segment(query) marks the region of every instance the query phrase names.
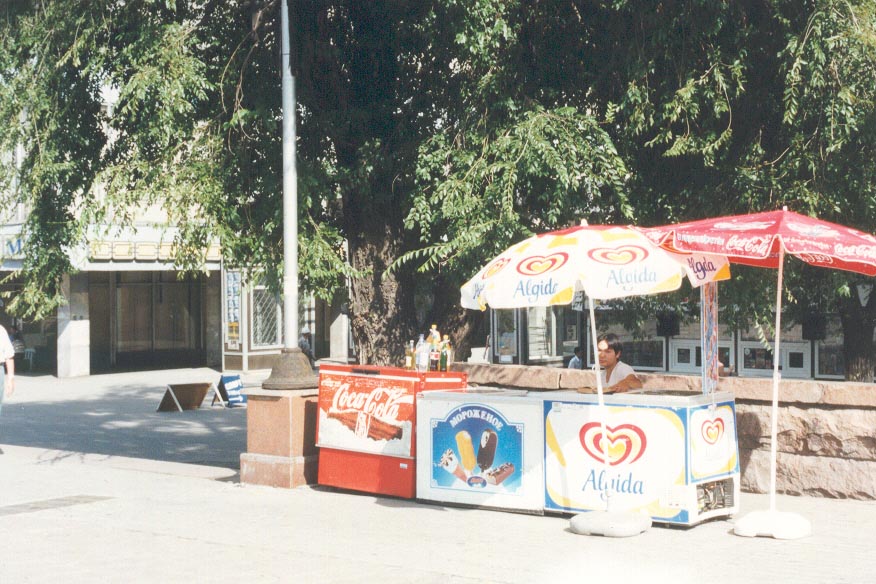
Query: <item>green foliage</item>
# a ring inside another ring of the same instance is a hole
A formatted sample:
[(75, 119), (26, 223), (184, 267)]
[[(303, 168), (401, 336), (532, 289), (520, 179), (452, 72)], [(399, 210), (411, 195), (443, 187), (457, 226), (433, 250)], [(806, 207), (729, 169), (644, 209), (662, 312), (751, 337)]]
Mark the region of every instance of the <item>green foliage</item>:
[[(535, 3), (499, 0), (451, 0), (415, 2), (320, 0), (291, 4), (292, 66), (297, 81), (300, 269), (302, 286), (327, 298), (350, 288), (355, 335), (372, 343), (410, 325), (392, 311), (413, 312), (413, 294), (434, 300), (465, 280), (493, 254), (521, 237), (579, 222), (652, 224), (778, 208), (782, 206), (871, 231), (876, 227), (876, 4), (871, 0), (679, 1), (621, 0), (610, 2)], [(137, 207), (154, 203), (180, 228), (176, 261), (191, 271), (202, 265), (204, 243), (219, 237), (228, 264), (259, 267), (256, 277), (278, 284), (282, 257), (279, 37), (279, 2), (60, 1), (5, 4), (0, 18), (0, 152), (22, 152), (18, 160), (0, 157), (0, 188), (7, 206), (21, 200), (34, 210), (24, 230), (33, 243), (21, 274), (26, 286), (16, 306), (21, 313), (45, 314), (60, 301), (58, 278), (72, 268), (65, 252), (81, 243), (89, 224), (129, 224)], [(774, 297), (775, 273), (740, 269), (721, 292), (728, 319), (764, 323)], [(787, 260), (790, 306), (811, 304), (799, 262)], [(849, 290), (849, 278), (831, 274), (818, 288), (825, 295)], [(110, 87), (119, 97), (111, 116), (103, 114), (101, 93)]]

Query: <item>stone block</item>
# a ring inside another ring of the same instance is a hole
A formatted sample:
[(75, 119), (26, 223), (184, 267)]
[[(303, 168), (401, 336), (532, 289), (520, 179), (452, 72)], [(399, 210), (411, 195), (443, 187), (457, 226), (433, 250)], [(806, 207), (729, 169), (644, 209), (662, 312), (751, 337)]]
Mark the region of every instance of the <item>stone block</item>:
[(280, 488), (291, 488), (316, 483), (318, 470), (318, 456), (281, 457), (257, 454), (243, 453), (240, 458), (240, 479), (243, 484), (250, 484)]
[[(778, 408), (778, 435), (777, 449), (781, 452), (820, 457), (838, 457), (856, 460), (876, 461), (876, 410), (847, 408), (843, 409), (787, 406)], [(769, 448), (771, 417), (772, 406), (761, 404), (737, 404), (737, 422), (739, 447), (748, 449)]]
[[(777, 460), (776, 491), (792, 495), (821, 496), (835, 498), (848, 498), (869, 500), (876, 499), (876, 462), (872, 461), (853, 460), (830, 457), (817, 457), (785, 453), (779, 453)], [(746, 492), (765, 493), (769, 491), (769, 478), (770, 456), (769, 450), (757, 450), (740, 453), (742, 469), (741, 487)]]
[(313, 455), (317, 453), (315, 442), (318, 396), (316, 390), (299, 391), (291, 390), (263, 390), (251, 389), (246, 392), (248, 397), (247, 416), (247, 453), (289, 457)]
[(315, 483), (317, 479), (318, 463), (318, 449), (315, 445), (318, 402), (318, 394), (315, 389), (303, 390), (274, 390), (250, 389), (246, 391), (248, 397), (247, 414), (247, 452), (241, 455), (241, 483), (254, 484), (286, 488)]
[(556, 390), (560, 388), (560, 379), (563, 369), (547, 367), (537, 367), (514, 365), (491, 365), (460, 363), (454, 363), (453, 371), (461, 371), (467, 373), (469, 383), (476, 385), (486, 385), (526, 389), (535, 391), (546, 390)]

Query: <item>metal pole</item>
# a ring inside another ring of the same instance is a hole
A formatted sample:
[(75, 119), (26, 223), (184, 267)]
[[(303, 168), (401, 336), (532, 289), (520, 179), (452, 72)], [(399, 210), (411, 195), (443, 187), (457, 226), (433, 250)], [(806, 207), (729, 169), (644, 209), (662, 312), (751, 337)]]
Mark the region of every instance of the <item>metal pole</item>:
[(290, 58), (289, 23), (287, 0), (282, 0), (281, 6), (282, 72), (282, 104), (283, 116), (282, 131), (283, 153), (283, 229), (284, 267), (283, 272), (284, 348), (289, 349), (297, 347), (298, 329), (298, 255), (297, 192), (295, 104), (294, 79), (291, 73)]

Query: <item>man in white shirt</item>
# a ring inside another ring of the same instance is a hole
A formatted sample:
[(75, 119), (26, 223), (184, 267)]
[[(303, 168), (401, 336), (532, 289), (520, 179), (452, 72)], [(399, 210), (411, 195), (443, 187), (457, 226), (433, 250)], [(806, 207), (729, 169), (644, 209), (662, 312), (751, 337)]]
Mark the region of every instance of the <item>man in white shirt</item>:
[[(3, 375), (2, 389), (0, 389), (0, 411), (2, 411), (2, 405), (4, 396), (11, 396), (14, 392), (15, 361), (14, 363), (15, 351), (6, 329), (0, 324), (0, 360), (4, 363), (6, 368), (4, 373), (2, 368), (0, 368), (0, 375)], [(3, 450), (0, 450), (1, 455)]]
[[(632, 367), (619, 360), (622, 353), (622, 345), (617, 335), (609, 333), (600, 336), (597, 343), (598, 357), (600, 366), (604, 393), (621, 393), (642, 387), (642, 382), (636, 375)], [(586, 387), (577, 390), (581, 393), (593, 393), (591, 388)]]
[(622, 345), (617, 335), (609, 333), (599, 336), (597, 347), (600, 366), (602, 370), (604, 389), (616, 393), (626, 392), (632, 389), (642, 388), (642, 382), (636, 375), (632, 367), (620, 360), (622, 352)]

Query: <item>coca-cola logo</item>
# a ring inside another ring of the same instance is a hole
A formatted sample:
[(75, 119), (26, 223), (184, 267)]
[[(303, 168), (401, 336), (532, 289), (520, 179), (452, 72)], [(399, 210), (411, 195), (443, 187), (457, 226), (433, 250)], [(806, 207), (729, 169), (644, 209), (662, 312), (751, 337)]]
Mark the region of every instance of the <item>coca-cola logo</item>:
[(714, 445), (720, 440), (724, 433), (724, 421), (720, 418), (715, 418), (717, 419), (704, 421), (701, 427), (701, 433), (704, 440), (709, 444)]
[(813, 225), (801, 224), (803, 223), (786, 222), (785, 225), (789, 230), (807, 237), (820, 238), (829, 238), (836, 239), (840, 237), (840, 234), (829, 226), (821, 224)]
[(872, 260), (876, 259), (876, 246), (868, 245), (844, 245), (838, 242), (834, 247), (835, 254), (845, 259), (851, 259)]
[(368, 392), (360, 392), (353, 390), (348, 382), (340, 386), (334, 395), (330, 411), (340, 412), (353, 410), (362, 412), (384, 420), (398, 420), (400, 407), (404, 405), (413, 405), (414, 396), (403, 389), (377, 387)]
[(765, 256), (768, 254), (771, 242), (771, 237), (763, 236), (741, 237), (733, 234), (728, 240), (725, 247), (727, 252), (733, 252), (735, 251), (742, 252), (746, 255)]
[(632, 424), (624, 424), (614, 427), (606, 426), (604, 438), (600, 422), (591, 422), (583, 425), (579, 433), (579, 439), (586, 453), (594, 459), (601, 462), (605, 458), (611, 466), (619, 465), (624, 462), (632, 463), (639, 459), (644, 453), (647, 445), (646, 435), (642, 429)]

